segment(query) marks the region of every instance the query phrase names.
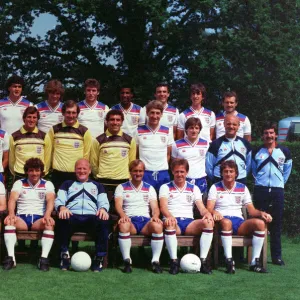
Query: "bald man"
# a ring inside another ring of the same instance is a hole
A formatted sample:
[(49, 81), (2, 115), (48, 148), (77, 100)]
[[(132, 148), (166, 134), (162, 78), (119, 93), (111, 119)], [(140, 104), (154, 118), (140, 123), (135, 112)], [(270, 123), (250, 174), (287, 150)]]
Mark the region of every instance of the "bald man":
[(220, 137), (212, 142), (208, 150), (206, 158), (206, 172), (210, 180), (214, 183), (221, 181), (220, 165), (223, 161), (232, 160), (237, 164), (238, 168), (238, 175), (236, 181), (246, 184), (246, 178), (251, 168), (251, 152), (252, 152), (250, 143), (245, 139), (237, 136), (237, 132), (239, 128), (240, 124), (239, 117), (232, 115), (227, 115), (224, 121), (225, 131), (225, 135)]

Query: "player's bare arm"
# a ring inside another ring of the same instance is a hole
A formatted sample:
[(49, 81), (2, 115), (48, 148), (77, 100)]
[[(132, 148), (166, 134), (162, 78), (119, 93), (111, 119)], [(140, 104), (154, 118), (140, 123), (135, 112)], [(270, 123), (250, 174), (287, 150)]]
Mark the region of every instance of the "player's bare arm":
[(213, 200), (210, 200), (210, 198), (208, 202), (207, 200), (207, 207), (208, 211), (212, 214), (214, 221), (219, 221), (223, 219), (223, 215), (219, 212), (215, 210), (214, 211), (215, 203), (217, 201)]
[(125, 213), (123, 209), (123, 198), (121, 197), (115, 197), (115, 207), (116, 211), (120, 218), (118, 222), (118, 224), (122, 223), (131, 222), (131, 220)]
[(172, 146), (170, 146), (172, 145), (168, 146), (167, 151), (167, 160), (169, 164), (170, 161), (172, 149)]
[(19, 197), (19, 193), (16, 191), (12, 191), (9, 198), (8, 205), (8, 216), (5, 218), (4, 223), (6, 225), (12, 225), (14, 226), (16, 222), (17, 218), (15, 214), (16, 204)]
[(266, 222), (268, 223), (272, 221), (272, 216), (269, 214), (265, 212), (255, 209), (254, 205), (252, 203), (247, 205), (247, 211), (249, 212), (250, 216), (255, 217), (261, 218)]
[(165, 221), (166, 226), (175, 226), (177, 223), (177, 221), (175, 217), (169, 212), (168, 207), (168, 199), (164, 197), (161, 197), (160, 200), (160, 210), (161, 212), (164, 216), (166, 218)]
[(156, 200), (150, 200), (150, 206), (152, 214), (152, 218), (151, 219), (152, 222), (156, 222), (162, 224), (162, 222), (160, 218), (159, 219), (160, 213), (160, 212), (158, 204)]
[(46, 196), (46, 210), (42, 221), (45, 225), (49, 226), (53, 226), (55, 225), (55, 221), (54, 220), (51, 216), (52, 213), (54, 209), (55, 194), (53, 193), (47, 193)]
[(202, 201), (203, 200), (196, 200), (196, 202), (195, 203), (202, 217), (203, 217), (202, 220), (207, 220), (209, 224), (210, 223), (214, 224), (213, 216), (212, 215), (209, 211), (210, 210), (206, 209)]
[(177, 133), (176, 134), (177, 140), (182, 139), (184, 136), (184, 130), (178, 129), (177, 128)]

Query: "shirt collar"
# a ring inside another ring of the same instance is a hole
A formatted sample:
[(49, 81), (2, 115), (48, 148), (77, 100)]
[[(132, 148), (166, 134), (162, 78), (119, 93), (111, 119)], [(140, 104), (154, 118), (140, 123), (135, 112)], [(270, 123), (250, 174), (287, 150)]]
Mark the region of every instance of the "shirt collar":
[[(23, 125), (20, 130), (22, 134), (24, 134), (28, 133), (27, 129), (26, 131)], [(34, 133), (38, 133), (38, 129), (36, 126), (32, 132)]]
[(62, 125), (64, 127), (71, 127), (78, 128), (79, 126), (79, 124), (78, 119), (75, 124), (72, 126), (67, 125), (63, 120)]
[[(107, 137), (108, 136), (113, 136), (113, 134), (109, 132), (108, 128), (105, 133)], [(118, 136), (122, 136), (123, 133), (121, 129), (116, 135)]]

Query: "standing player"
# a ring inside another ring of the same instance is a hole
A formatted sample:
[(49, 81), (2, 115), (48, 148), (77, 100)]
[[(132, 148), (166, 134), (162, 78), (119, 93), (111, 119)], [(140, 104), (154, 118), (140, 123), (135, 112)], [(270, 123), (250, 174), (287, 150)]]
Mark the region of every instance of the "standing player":
[(238, 174), (237, 181), (246, 184), (246, 179), (249, 172), (251, 168), (251, 147), (250, 143), (246, 140), (242, 138), (237, 136), (237, 132), (239, 127), (239, 121), (238, 117), (231, 115), (227, 115), (224, 122), (225, 128), (225, 135), (213, 141), (210, 146), (207, 153), (206, 160), (206, 170), (207, 174), (211, 181), (216, 182), (220, 181), (221, 177), (220, 166), (223, 161), (228, 160), (234, 160), (238, 167)]
[(239, 118), (240, 124), (239, 128), (237, 132), (237, 135), (249, 141), (250, 143), (251, 139), (251, 125), (249, 120), (248, 117), (242, 114), (237, 112), (236, 109), (238, 102), (237, 94), (233, 91), (224, 92), (222, 104), (224, 108), (224, 111), (217, 114), (216, 117), (216, 138), (218, 138), (224, 135), (225, 133), (224, 120), (226, 116), (227, 115), (231, 115), (236, 116)]
[(7, 81), (5, 86), (9, 94), (6, 98), (0, 100), (0, 128), (10, 134), (18, 130), (22, 127), (23, 123), (22, 117), (24, 112), (27, 107), (32, 105), (32, 103), (28, 101), (25, 97), (21, 96), (24, 85), (24, 79), (16, 75), (12, 75)]
[(104, 255), (106, 256), (108, 236), (108, 221), (109, 217), (108, 213), (109, 207), (107, 196), (102, 185), (89, 179), (91, 168), (87, 159), (79, 159), (75, 165), (76, 180), (69, 180), (64, 182), (59, 189), (57, 197), (55, 201), (55, 207), (59, 214), (58, 226), (59, 228), (61, 255), (61, 261), (60, 268), (63, 270), (68, 270), (70, 266), (70, 257), (68, 248), (72, 234), (77, 231), (90, 233), (95, 237), (96, 254), (91, 267), (92, 271), (97, 272), (102, 271)]
[(138, 127), (136, 139), (137, 145), (137, 156), (145, 163), (145, 174), (142, 180), (150, 184), (158, 191), (161, 185), (168, 182), (170, 179), (168, 171), (168, 163), (170, 159), (173, 140), (173, 135), (171, 130), (167, 127), (160, 125), (160, 121), (163, 111), (163, 106), (161, 102), (156, 100), (154, 100), (147, 104), (146, 108), (148, 120), (146, 125), (140, 126)]
[(185, 138), (175, 141), (172, 146), (172, 159), (177, 158), (183, 158), (187, 160), (189, 164), (189, 171), (186, 180), (189, 182), (198, 186), (202, 194), (207, 193), (207, 185), (205, 167), (205, 159), (209, 144), (206, 140), (199, 138), (199, 134), (202, 128), (200, 119), (192, 117), (186, 121), (185, 126)]
[[(198, 187), (186, 181), (186, 177), (189, 170), (189, 165), (186, 159), (177, 159), (172, 161), (171, 168), (175, 180), (163, 185), (162, 185), (159, 192), (160, 208), (164, 218), (165, 240), (169, 254), (171, 259), (171, 263), (169, 273), (174, 275), (179, 273), (179, 265), (177, 257), (177, 240), (176, 235), (201, 235), (200, 244), (201, 273), (208, 274), (212, 273), (211, 269), (206, 260), (213, 236), (213, 228), (214, 224), (212, 216), (205, 207), (202, 201), (201, 193)], [(201, 219), (194, 220), (193, 215), (193, 208), (195, 204), (203, 218)]]
[(120, 103), (116, 105), (111, 108), (113, 110), (117, 110), (122, 111), (122, 112), (124, 116), (124, 120), (121, 128), (123, 132), (131, 136), (132, 137), (135, 135), (139, 122), (141, 107), (131, 102), (133, 97), (133, 95), (132, 88), (124, 86), (120, 88)]
[(34, 106), (38, 109), (40, 114), (40, 118), (38, 124), (38, 128), (47, 134), (51, 127), (63, 121), (62, 109), (63, 103), (59, 101), (62, 99), (64, 93), (64, 89), (61, 82), (57, 80), (50, 80), (45, 86), (45, 93), (47, 97), (47, 100), (39, 103)]
[(37, 124), (40, 116), (38, 111), (36, 107), (32, 106), (26, 108), (23, 115), (24, 125), (17, 131), (13, 133), (10, 137), (10, 143), (9, 166), (11, 172), (14, 176), (14, 180), (20, 179), (25, 177), (24, 171), (24, 167), (25, 163), (29, 158), (36, 157), (42, 160), (45, 168), (44, 170), (46, 175), (49, 171), (51, 160), (51, 141), (48, 135), (42, 131), (37, 128)]
[(255, 180), (255, 184), (253, 197), (255, 205), (258, 209), (268, 212), (273, 216), (273, 222), (269, 225), (270, 237), (271, 255), (273, 264), (283, 266), (285, 262), (282, 260), (281, 239), (282, 222), (284, 206), (284, 186), (288, 179), (292, 168), (292, 159), (291, 154), (288, 148), (282, 145), (276, 143), (277, 133), (277, 124), (272, 122), (266, 122), (263, 127), (262, 132), (263, 145), (253, 151), (252, 158), (252, 170)]
[[(142, 181), (145, 169), (144, 163), (140, 160), (135, 160), (130, 163), (129, 167), (131, 178), (131, 180), (118, 186), (115, 192), (115, 202), (116, 210), (120, 218), (118, 222), (119, 236), (119, 244), (125, 265), (124, 272), (128, 273), (132, 272), (130, 254), (131, 242), (130, 235), (138, 234), (140, 233), (144, 235), (151, 236), (152, 260), (152, 268), (154, 273), (163, 273), (159, 263), (159, 260), (163, 245), (163, 229), (162, 222), (159, 218), (160, 213), (157, 201), (157, 196), (153, 187), (145, 182)], [(150, 217), (150, 208), (151, 212), (152, 217)]]
[(105, 186), (106, 191), (109, 195), (109, 199), (113, 196), (116, 186), (129, 180), (129, 165), (136, 157), (136, 147), (135, 140), (127, 134), (122, 132), (121, 128), (124, 117), (123, 113), (118, 110), (110, 110), (106, 116), (107, 128), (106, 132), (100, 135), (94, 140), (91, 153), (91, 164), (94, 177)]
[[(176, 135), (179, 115), (179, 113), (178, 109), (168, 103), (168, 100), (170, 95), (169, 88), (168, 84), (164, 83), (158, 83), (156, 86), (155, 94), (154, 95), (156, 100), (161, 102), (163, 105), (163, 113), (160, 122), (160, 124), (169, 128), (173, 133), (173, 138), (176, 139)], [(147, 116), (146, 107), (144, 107), (141, 111), (140, 121), (139, 125), (143, 125), (147, 123)]]
[(76, 180), (74, 169), (76, 161), (81, 158), (89, 159), (92, 142), (92, 136), (88, 128), (80, 124), (77, 119), (80, 109), (76, 102), (72, 100), (68, 100), (63, 104), (62, 111), (64, 121), (54, 126), (50, 129), (49, 134), (52, 146), (52, 166), (53, 170), (52, 175), (52, 180), (56, 190), (58, 190), (59, 186), (66, 180)]
[[(224, 250), (226, 261), (226, 273), (233, 274), (235, 273), (235, 264), (232, 258), (232, 234), (243, 236), (253, 236), (252, 243), (253, 248), (250, 269), (250, 271), (261, 273), (266, 273), (266, 271), (261, 265), (259, 261), (260, 254), (263, 246), (265, 234), (266, 222), (272, 222), (272, 217), (268, 214), (254, 208), (248, 188), (243, 184), (235, 181), (238, 174), (238, 169), (236, 163), (232, 160), (222, 161), (221, 167), (222, 181), (219, 182), (212, 185), (209, 192), (207, 206), (208, 209), (212, 214), (215, 221), (220, 223), (221, 234), (221, 238)], [(246, 206), (247, 210), (252, 218), (245, 221), (242, 214), (242, 206)]]
[(95, 79), (87, 79), (84, 84), (85, 94), (85, 100), (78, 103), (80, 109), (80, 113), (78, 117), (79, 123), (85, 126), (90, 130), (93, 137), (95, 138), (104, 132), (105, 124), (104, 122), (106, 114), (109, 110), (108, 106), (97, 100), (99, 96), (100, 92), (100, 83)]
[[(43, 234), (41, 242), (42, 246), (42, 253), (38, 263), (38, 268), (43, 271), (49, 271), (49, 264), (48, 255), (52, 246), (54, 238), (54, 221), (51, 216), (54, 206), (55, 193), (53, 184), (49, 181), (46, 181), (41, 178), (43, 176), (44, 164), (39, 158), (31, 158), (25, 162), (24, 169), (27, 178), (16, 181), (12, 188), (8, 204), (8, 215), (4, 221), (5, 226), (4, 235), (4, 239), (8, 254), (4, 261), (3, 267), (6, 271), (16, 266), (15, 253), (14, 249), (17, 239), (16, 234), (16, 230), (21, 230), (25, 231), (30, 230), (35, 230), (39, 231), (43, 230)], [(15, 213), (16, 206), (18, 211)]]
[(182, 139), (184, 136), (185, 123), (188, 118), (192, 117), (199, 118), (202, 125), (202, 127), (199, 138), (200, 137), (210, 142), (215, 138), (215, 113), (203, 107), (202, 103), (206, 97), (206, 89), (202, 83), (198, 83), (196, 84), (192, 84), (190, 88), (190, 98), (192, 102), (191, 106), (179, 115), (178, 127), (177, 134), (177, 139)]

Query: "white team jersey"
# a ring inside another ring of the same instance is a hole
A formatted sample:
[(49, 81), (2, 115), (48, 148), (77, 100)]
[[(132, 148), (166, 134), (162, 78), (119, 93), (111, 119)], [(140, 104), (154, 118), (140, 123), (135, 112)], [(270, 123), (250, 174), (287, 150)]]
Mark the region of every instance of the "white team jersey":
[(193, 144), (186, 138), (175, 141), (172, 146), (172, 158), (183, 158), (187, 160), (189, 164), (189, 171), (187, 177), (192, 179), (196, 179), (204, 177), (207, 175), (205, 171), (205, 162), (206, 154), (208, 150), (209, 146), (209, 142), (201, 138)]
[(10, 135), (21, 128), (23, 125), (23, 114), (25, 110), (28, 106), (32, 106), (33, 104), (25, 98), (21, 97), (17, 102), (13, 102), (7, 97), (8, 98), (1, 99), (0, 102), (0, 128), (5, 131)]
[(243, 218), (242, 211), (242, 206), (252, 203), (251, 196), (247, 187), (243, 183), (236, 182), (232, 190), (228, 190), (224, 185), (222, 180), (212, 185), (209, 191), (208, 197), (208, 201), (216, 201), (214, 210), (218, 211), (224, 216), (233, 216)]
[(118, 186), (115, 191), (115, 197), (121, 197), (123, 200), (123, 209), (125, 213), (128, 217), (141, 216), (145, 217), (150, 218), (150, 201), (157, 201), (157, 196), (155, 191), (153, 187), (146, 182), (142, 182), (138, 189), (129, 181)]
[(0, 183), (0, 196), (5, 196), (6, 194), (6, 192), (4, 184), (1, 182)]
[[(179, 115), (179, 113), (178, 109), (171, 105), (170, 104), (166, 104), (164, 108), (162, 116), (160, 122), (160, 124), (169, 128), (170, 128), (172, 131), (174, 126), (177, 127), (178, 123)], [(147, 118), (146, 111), (146, 107), (144, 107), (141, 109), (139, 125), (144, 125), (146, 122)]]
[(62, 108), (63, 104), (62, 102), (59, 102), (57, 106), (53, 108), (49, 105), (47, 101), (43, 101), (35, 105), (35, 106), (38, 110), (40, 114), (40, 118), (38, 122), (38, 129), (46, 133), (50, 130), (51, 127), (59, 123), (63, 122)]
[(130, 109), (125, 110), (120, 103), (112, 107), (111, 106), (111, 110), (115, 109), (121, 111), (123, 111), (122, 112), (124, 116), (124, 120), (122, 125), (121, 130), (126, 133), (132, 137), (135, 135), (139, 122), (141, 107), (133, 103), (132, 102), (129, 108)]
[(109, 110), (108, 106), (102, 103), (97, 101), (93, 106), (89, 106), (85, 100), (82, 101), (78, 103), (78, 104), (80, 108), (80, 113), (78, 117), (78, 120), (81, 125), (83, 125), (89, 129), (91, 133), (94, 138), (98, 137), (100, 134), (104, 133), (104, 127), (106, 114)]
[(137, 134), (135, 138), (137, 144), (139, 148), (139, 158), (144, 162), (146, 171), (157, 171), (168, 170), (167, 152), (168, 146), (171, 146), (173, 142), (173, 132), (167, 127), (161, 125), (154, 131), (146, 125), (138, 126)]
[(168, 209), (174, 218), (175, 217), (189, 218), (193, 218), (193, 208), (196, 201), (202, 201), (202, 196), (199, 188), (193, 184), (186, 182), (183, 189), (179, 189), (173, 181), (162, 185), (159, 191), (159, 199), (164, 198), (168, 198)]
[(55, 193), (54, 187), (52, 183), (48, 181), (41, 179), (34, 187), (27, 178), (25, 178), (15, 182), (12, 188), (12, 192), (17, 192), (19, 195), (17, 202), (17, 215), (24, 214), (29, 214), (44, 215), (46, 208), (46, 195), (49, 193)]
[(203, 107), (201, 108), (199, 112), (195, 111), (192, 107), (190, 107), (187, 109), (179, 115), (178, 128), (181, 130), (185, 131), (185, 124), (188, 118), (193, 117), (200, 119), (202, 127), (201, 131), (200, 132), (199, 137), (208, 141), (211, 142), (210, 135), (210, 129), (215, 127), (216, 122), (216, 118), (214, 112)]
[[(239, 118), (240, 124), (239, 128), (236, 135), (243, 138), (245, 134), (246, 135), (251, 135), (251, 124), (247, 116), (237, 112), (235, 112), (235, 116), (236, 116)], [(216, 115), (216, 138), (218, 138), (224, 135), (225, 135), (224, 118), (225, 120), (226, 112), (221, 112)]]
[(5, 131), (0, 129), (0, 163), (0, 172), (2, 173), (4, 170), (2, 163), (3, 153), (9, 150), (9, 136)]

